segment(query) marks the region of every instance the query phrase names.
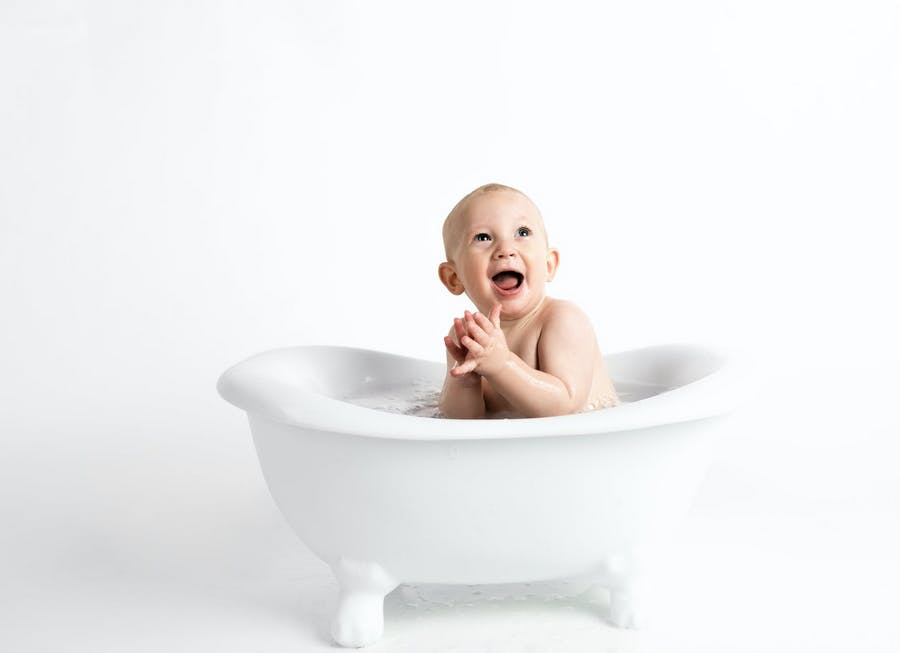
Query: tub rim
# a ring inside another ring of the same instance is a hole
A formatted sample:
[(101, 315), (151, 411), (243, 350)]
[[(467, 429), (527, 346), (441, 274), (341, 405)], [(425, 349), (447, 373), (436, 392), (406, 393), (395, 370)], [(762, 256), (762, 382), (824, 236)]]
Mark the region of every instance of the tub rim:
[(259, 371), (260, 363), (280, 353), (316, 350), (320, 352), (332, 351), (355, 355), (373, 355), (420, 364), (437, 365), (444, 369), (445, 363), (369, 349), (336, 345), (302, 345), (276, 348), (257, 353), (231, 366), (219, 378), (215, 388), (223, 399), (253, 415), (296, 427), (363, 437), (409, 440), (468, 440), (552, 437), (620, 432), (704, 419), (730, 413), (742, 403), (748, 388), (748, 375), (732, 349), (688, 343), (669, 343), (619, 351), (605, 355), (607, 362), (617, 356), (680, 351), (686, 355), (704, 356), (717, 362), (716, 369), (701, 378), (650, 397), (616, 407), (591, 412), (551, 417), (496, 419), (441, 419), (391, 413), (361, 406), (275, 379)]

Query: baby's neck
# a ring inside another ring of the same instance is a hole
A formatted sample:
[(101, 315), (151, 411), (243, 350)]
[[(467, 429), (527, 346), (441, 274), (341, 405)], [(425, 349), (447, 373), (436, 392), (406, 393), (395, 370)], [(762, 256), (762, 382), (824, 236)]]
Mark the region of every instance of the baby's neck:
[(549, 299), (547, 295), (544, 295), (533, 309), (526, 314), (512, 319), (507, 320), (503, 319), (501, 312), (500, 325), (504, 332), (525, 328), (532, 323), (546, 305)]

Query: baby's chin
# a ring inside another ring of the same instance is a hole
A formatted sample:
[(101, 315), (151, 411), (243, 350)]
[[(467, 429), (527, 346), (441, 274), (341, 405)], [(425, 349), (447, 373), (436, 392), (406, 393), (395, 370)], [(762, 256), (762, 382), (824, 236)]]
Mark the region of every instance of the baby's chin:
[(498, 300), (502, 308), (500, 318), (505, 321), (519, 319), (533, 313), (542, 303), (545, 298), (545, 295), (538, 296), (531, 294), (504, 299), (506, 300)]

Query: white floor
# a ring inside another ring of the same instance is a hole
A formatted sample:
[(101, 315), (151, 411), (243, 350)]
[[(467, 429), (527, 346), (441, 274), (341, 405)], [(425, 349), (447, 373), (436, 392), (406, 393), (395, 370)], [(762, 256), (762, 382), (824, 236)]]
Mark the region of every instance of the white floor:
[[(767, 395), (739, 415), (735, 432), (723, 442), (690, 518), (672, 542), (672, 565), (658, 581), (653, 600), (654, 620), (644, 632), (620, 631), (606, 624), (607, 595), (579, 581), (484, 587), (402, 586), (385, 599), (386, 635), (371, 651), (562, 651), (900, 651), (900, 599), (900, 483), (897, 479), (900, 421), (889, 400), (897, 388), (891, 369), (844, 370), (866, 388), (856, 396), (832, 393), (831, 371), (798, 372), (771, 380)], [(307, 551), (282, 521), (264, 486), (243, 416), (213, 396), (204, 396), (194, 407), (161, 419), (152, 407), (122, 407), (136, 415), (136, 425), (125, 428), (116, 416), (72, 415), (6, 436), (0, 467), (0, 651), (334, 651), (327, 629), (337, 587), (326, 567)]]

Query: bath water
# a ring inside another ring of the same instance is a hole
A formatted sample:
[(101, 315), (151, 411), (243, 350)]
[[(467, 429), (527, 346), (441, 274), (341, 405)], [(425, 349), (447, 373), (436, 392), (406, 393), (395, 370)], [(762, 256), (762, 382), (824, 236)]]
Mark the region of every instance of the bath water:
[[(345, 395), (339, 399), (359, 406), (391, 413), (434, 418), (442, 417), (438, 409), (441, 387), (424, 380), (417, 380), (408, 385), (401, 385), (379, 388)], [(622, 404), (635, 402), (661, 393), (671, 389), (665, 386), (635, 382), (616, 381), (615, 385), (617, 393)]]
[(409, 385), (401, 385), (377, 388), (341, 397), (341, 399), (350, 403), (368, 408), (392, 413), (434, 418), (441, 417), (438, 407), (441, 387), (423, 380), (415, 380)]

